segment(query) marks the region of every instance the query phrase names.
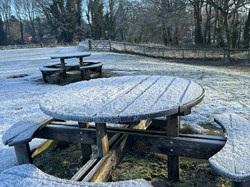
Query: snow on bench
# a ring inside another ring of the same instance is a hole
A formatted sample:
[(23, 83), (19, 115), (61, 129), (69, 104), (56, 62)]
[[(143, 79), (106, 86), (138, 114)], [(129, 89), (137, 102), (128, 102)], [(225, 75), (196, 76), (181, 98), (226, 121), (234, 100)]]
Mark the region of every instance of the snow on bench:
[(250, 123), (248, 120), (236, 114), (232, 113), (225, 113), (215, 117), (215, 121), (225, 129), (227, 138), (227, 141), (224, 147), (220, 151), (210, 158), (209, 157), (209, 162), (213, 169), (218, 173), (223, 176), (228, 178), (233, 181), (238, 182), (242, 182), (250, 179)]
[(0, 172), (0, 177), (1, 185), (6, 186), (12, 186), (25, 187), (29, 186), (52, 187), (56, 186), (65, 187), (153, 187), (150, 183), (143, 179), (138, 179), (125, 181), (113, 182), (94, 183), (88, 182), (80, 182), (58, 178), (45, 173), (32, 164), (24, 164), (22, 165), (16, 166), (6, 170), (1, 173)]
[(92, 71), (99, 74), (99, 77), (101, 77), (102, 73), (102, 68), (103, 64), (101, 63), (97, 63), (91, 64), (90, 62), (90, 65), (82, 66), (80, 67), (81, 75), (82, 79), (87, 80), (89, 80), (91, 77), (91, 71)]
[(5, 145), (14, 146), (16, 145), (30, 142), (33, 138), (34, 134), (41, 126), (45, 125), (53, 120), (54, 119), (42, 113), (37, 114), (39, 115), (33, 115), (29, 117), (28, 117), (21, 121), (17, 123), (12, 126), (4, 133), (2, 137), (2, 141), (4, 144)]
[(100, 61), (96, 60), (87, 59), (83, 61), (85, 62), (83, 63), (88, 63), (95, 64), (102, 63)]
[(12, 126), (4, 133), (2, 137), (2, 141), (4, 145), (13, 146), (14, 146), (17, 159), (17, 160), (19, 164), (28, 163), (32, 163), (31, 154), (29, 143), (33, 139), (35, 132), (45, 125), (49, 123), (54, 120), (54, 119), (42, 113), (38, 114), (40, 115), (33, 115), (17, 123)]
[(39, 68), (42, 74), (43, 79), (46, 84), (48, 82), (47, 77), (52, 75), (56, 76), (57, 81), (59, 81), (60, 77), (64, 72), (63, 68), (59, 67), (55, 67), (45, 66)]

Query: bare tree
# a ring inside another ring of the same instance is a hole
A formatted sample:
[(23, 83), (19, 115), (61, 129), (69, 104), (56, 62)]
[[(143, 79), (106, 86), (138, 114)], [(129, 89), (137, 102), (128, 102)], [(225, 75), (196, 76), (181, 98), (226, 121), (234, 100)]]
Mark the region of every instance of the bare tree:
[(249, 10), (247, 19), (245, 23), (244, 34), (244, 46), (245, 48), (249, 48), (250, 44), (250, 8)]
[[(160, 1), (156, 0), (144, 0), (144, 6), (147, 10), (148, 14), (146, 17), (147, 20), (153, 20), (152, 24), (153, 24), (155, 28), (158, 28), (158, 33), (161, 34), (162, 40), (165, 45), (171, 44), (178, 45), (179, 41), (179, 31), (181, 26), (185, 25), (186, 20), (184, 21), (185, 18), (187, 14), (186, 7), (186, 1), (182, 0), (164, 0)], [(159, 31), (160, 28), (160, 33)]]
[(24, 43), (24, 19), (25, 19), (24, 15), (24, 11), (22, 1), (18, 0), (13, 0), (13, 5), (15, 12), (15, 14), (16, 16), (19, 21), (20, 25), (20, 34), (22, 43)]
[(1, 0), (0, 3), (0, 10), (1, 16), (3, 20), (5, 27), (5, 32), (8, 40), (10, 36), (10, 25), (9, 21), (11, 17), (11, 0)]
[(117, 9), (117, 0), (107, 0), (105, 1), (104, 2), (104, 6), (105, 12), (104, 10), (105, 18), (105, 24), (104, 28), (105, 32), (105, 37), (109, 39), (114, 40), (116, 35), (115, 29), (116, 25), (116, 16), (115, 16)]
[(236, 31), (238, 30), (239, 22), (239, 15), (238, 15), (241, 8), (245, 6), (248, 2), (249, 4), (249, 0), (208, 0), (208, 4), (209, 2), (216, 10), (220, 14), (221, 22), (223, 30), (226, 40), (227, 47), (228, 49), (227, 58), (229, 61), (230, 57), (230, 49), (232, 49), (233, 45), (234, 36)]

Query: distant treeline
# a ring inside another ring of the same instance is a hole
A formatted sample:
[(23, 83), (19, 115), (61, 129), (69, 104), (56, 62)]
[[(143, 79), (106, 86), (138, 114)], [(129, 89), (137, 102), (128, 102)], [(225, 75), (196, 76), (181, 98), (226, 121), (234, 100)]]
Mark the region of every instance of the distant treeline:
[(38, 0), (0, 0), (0, 45), (35, 43), (51, 43), (72, 42), (81, 41), (87, 38), (97, 40), (101, 39), (108, 40), (123, 41), (133, 43), (147, 43), (162, 44), (166, 46), (182, 46), (215, 47), (222, 47), (230, 49), (237, 48), (249, 48), (250, 36), (250, 0), (244, 0), (231, 1), (227, 0), (124, 0)]

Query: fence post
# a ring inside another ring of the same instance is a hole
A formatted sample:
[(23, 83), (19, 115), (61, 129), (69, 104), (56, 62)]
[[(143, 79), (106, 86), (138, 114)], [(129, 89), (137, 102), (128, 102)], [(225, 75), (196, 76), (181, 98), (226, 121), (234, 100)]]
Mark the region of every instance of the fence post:
[(126, 43), (124, 41), (124, 51), (126, 52), (127, 51), (126, 48)]
[(144, 56), (146, 53), (146, 47), (144, 43), (143, 50)]
[(111, 40), (109, 40), (109, 50), (111, 53), (112, 48), (111, 50)]
[(204, 50), (204, 58), (206, 61), (206, 47)]
[(182, 47), (182, 58), (186, 57), (184, 55), (184, 49)]
[(89, 50), (92, 50), (92, 44), (91, 40), (88, 40), (89, 48)]
[(226, 51), (224, 47), (223, 52), (224, 50), (224, 55), (223, 53), (224, 57), (223, 55), (224, 60), (226, 60)]
[(250, 49), (248, 49), (248, 64), (250, 61)]

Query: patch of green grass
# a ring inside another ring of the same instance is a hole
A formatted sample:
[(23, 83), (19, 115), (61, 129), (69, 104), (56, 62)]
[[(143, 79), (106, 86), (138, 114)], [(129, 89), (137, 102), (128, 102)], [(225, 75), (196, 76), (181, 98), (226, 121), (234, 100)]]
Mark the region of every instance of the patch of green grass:
[(180, 133), (185, 134), (198, 134), (200, 133), (189, 125), (182, 125), (182, 128), (180, 129)]
[(199, 187), (201, 186), (212, 187), (231, 186), (231, 182), (213, 172), (211, 168), (206, 160), (192, 159), (180, 157), (180, 182), (175, 182), (168, 180), (167, 173), (167, 155), (151, 153), (128, 152), (123, 160), (115, 170), (112, 176), (113, 181), (119, 181), (126, 180), (130, 179), (143, 178), (149, 181), (156, 187), (164, 187), (162, 186), (171, 187), (182, 187), (195, 186)]

